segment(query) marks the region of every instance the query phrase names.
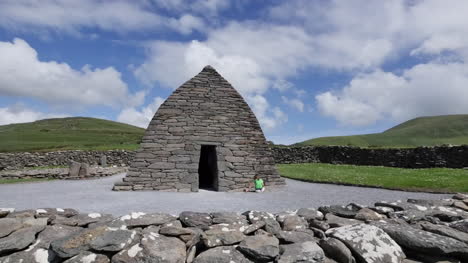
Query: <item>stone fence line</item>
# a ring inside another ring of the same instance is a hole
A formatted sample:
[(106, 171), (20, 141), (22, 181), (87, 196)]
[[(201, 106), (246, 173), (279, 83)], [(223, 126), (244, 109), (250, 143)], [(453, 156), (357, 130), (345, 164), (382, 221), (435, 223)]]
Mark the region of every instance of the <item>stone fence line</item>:
[[(468, 167), (468, 145), (461, 146), (426, 147), (395, 149), (375, 149), (339, 146), (298, 147), (272, 148), (276, 164), (305, 163), (324, 163), (379, 166), (410, 168), (430, 168), (435, 167), (458, 168), (463, 168)], [(135, 152), (124, 150), (96, 151), (89, 151), (72, 150), (68, 151), (0, 153), (0, 170), (10, 170), (28, 167), (53, 166), (67, 166), (73, 161), (95, 165), (100, 164), (104, 161), (108, 166), (128, 166), (133, 158)]]

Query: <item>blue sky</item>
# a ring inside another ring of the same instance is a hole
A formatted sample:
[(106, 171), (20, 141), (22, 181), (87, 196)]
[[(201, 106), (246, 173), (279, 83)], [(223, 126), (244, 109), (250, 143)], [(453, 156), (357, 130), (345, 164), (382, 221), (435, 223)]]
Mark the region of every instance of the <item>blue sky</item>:
[(0, 125), (54, 117), (81, 116), (104, 118), (146, 127), (159, 106), (173, 90), (196, 74), (206, 65), (211, 64), (241, 93), (255, 112), (268, 139), (278, 143), (288, 144), (315, 137), (380, 132), (398, 123), (419, 116), (468, 113), (468, 15), (468, 2), (463, 0), (446, 1), (440, 0), (394, 0), (382, 1), (360, 0), (270, 0), (127, 0), (106, 1), (102, 0), (3, 0), (0, 4)]

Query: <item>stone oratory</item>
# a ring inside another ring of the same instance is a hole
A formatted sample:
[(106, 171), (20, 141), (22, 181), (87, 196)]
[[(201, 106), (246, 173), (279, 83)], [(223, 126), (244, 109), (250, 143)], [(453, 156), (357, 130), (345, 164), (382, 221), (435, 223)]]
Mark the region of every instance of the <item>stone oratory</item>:
[(237, 91), (211, 66), (206, 66), (201, 72), (174, 91), (158, 110), (149, 125), (144, 135), (140, 148), (136, 153), (126, 177), (122, 181), (115, 184), (114, 190), (154, 190), (165, 191), (196, 192), (200, 189), (205, 189), (217, 191), (242, 191), (252, 182), (255, 175), (263, 179), (267, 188), (284, 185), (285, 181), (279, 175), (275, 167), (274, 159), (257, 119), (248, 105)]

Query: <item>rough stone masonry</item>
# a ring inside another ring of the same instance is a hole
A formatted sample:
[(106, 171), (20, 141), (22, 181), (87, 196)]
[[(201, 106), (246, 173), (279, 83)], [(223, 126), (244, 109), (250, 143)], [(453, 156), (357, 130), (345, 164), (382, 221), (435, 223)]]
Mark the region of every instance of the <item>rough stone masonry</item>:
[(284, 185), (285, 181), (279, 175), (274, 165), (275, 161), (257, 119), (248, 105), (237, 91), (214, 69), (210, 66), (206, 66), (199, 74), (182, 85), (161, 105), (149, 125), (142, 140), (140, 147), (131, 163), (129, 171), (123, 182), (115, 183), (114, 190), (151, 190), (174, 191), (198, 191), (200, 187), (220, 191), (239, 191), (247, 187), (255, 175), (260, 176), (268, 187)]

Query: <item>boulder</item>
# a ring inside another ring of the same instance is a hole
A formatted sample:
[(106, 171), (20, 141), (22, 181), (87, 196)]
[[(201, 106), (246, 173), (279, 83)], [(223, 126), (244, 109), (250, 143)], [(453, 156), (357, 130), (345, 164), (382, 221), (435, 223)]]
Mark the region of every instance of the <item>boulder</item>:
[(318, 208), (319, 211), (326, 215), (326, 214), (330, 213), (340, 217), (349, 218), (354, 218), (358, 212), (360, 210), (355, 206), (342, 206), (335, 205), (331, 206), (322, 206)]
[(379, 220), (384, 218), (386, 217), (376, 212), (371, 209), (367, 208), (363, 208), (359, 210), (355, 217), (355, 219), (361, 220), (364, 221), (372, 221)]
[(243, 233), (247, 235), (251, 234), (252, 233), (265, 226), (265, 221), (258, 221), (255, 223), (250, 225), (245, 229)]
[(286, 244), (297, 243), (301, 243), (309, 241), (315, 241), (314, 234), (315, 233), (311, 230), (306, 229), (308, 230), (294, 231), (280, 231), (277, 237), (281, 242)]
[(23, 224), (21, 220), (20, 219), (12, 218), (1, 218), (0, 221), (0, 238), (2, 238), (9, 235), (11, 233), (23, 227)]
[(361, 224), (356, 225), (349, 225), (331, 229), (326, 232), (327, 235), (338, 239), (347, 245), (358, 258), (359, 261), (369, 263), (388, 263), (401, 262), (406, 257), (401, 248), (392, 238), (379, 228), (371, 225)]
[(105, 226), (91, 229), (83, 229), (79, 231), (60, 239), (55, 240), (51, 242), (50, 248), (61, 258), (70, 258), (90, 249), (90, 242), (102, 235), (106, 233), (108, 227), (103, 227)]
[(177, 237), (183, 235), (194, 235), (195, 233), (196, 232), (188, 228), (186, 228), (175, 226), (164, 226), (160, 228), (159, 233), (164, 235), (167, 236), (172, 236)]
[(168, 223), (177, 219), (173, 216), (165, 213), (158, 213), (148, 214), (140, 212), (133, 212), (133, 213), (121, 217), (120, 220), (121, 221), (130, 228), (141, 227), (146, 227), (152, 225), (158, 226), (161, 225)]
[(68, 208), (63, 209), (61, 208), (41, 208), (35, 210), (35, 217), (38, 218), (48, 218), (55, 219), (56, 217), (57, 216), (66, 217), (66, 218), (78, 215), (79, 214), (76, 210)]
[(66, 263), (110, 263), (110, 261), (108, 257), (104, 255), (100, 254), (96, 254), (91, 252), (86, 251), (79, 254), (63, 262)]
[(239, 213), (229, 212), (214, 212), (216, 213), (211, 213), (212, 223), (215, 224), (235, 224), (233, 223), (242, 224), (246, 224), (246, 216), (238, 214)]
[(110, 252), (117, 252), (132, 244), (134, 240), (138, 235), (137, 231), (133, 230), (127, 230), (115, 229), (117, 230), (107, 228), (105, 232), (89, 242), (89, 247), (95, 251)]
[(237, 244), (244, 240), (246, 236), (242, 232), (235, 230), (232, 231), (227, 227), (220, 229), (211, 229), (206, 231), (202, 234), (201, 238), (204, 243), (206, 247), (210, 248), (220, 246), (225, 246)]
[(208, 229), (209, 226), (213, 224), (210, 214), (206, 213), (192, 212), (188, 211), (184, 211), (179, 215), (179, 219), (185, 226), (192, 227), (197, 227), (203, 229)]
[[(31, 262), (32, 263), (43, 263), (54, 262), (55, 258), (55, 254), (54, 253), (43, 248), (28, 248), (28, 249), (11, 254), (7, 256), (1, 257), (0, 258), (0, 263), (18, 263), (22, 262), (27, 263)], [(32, 247), (33, 245), (29, 246)]]
[(262, 235), (257, 235), (253, 236), (248, 236), (239, 244), (238, 249), (246, 256), (251, 259), (255, 259), (255, 261), (264, 262), (271, 261), (277, 257), (279, 253), (279, 241), (276, 237), (272, 236)]
[(60, 216), (56, 216), (58, 217), (52, 221), (52, 224), (56, 224), (72, 226), (76, 226), (85, 227), (93, 223), (97, 223), (108, 222), (112, 220), (113, 219), (112, 215), (107, 214), (93, 213), (90, 213), (86, 214), (79, 214), (68, 218)]
[(358, 220), (345, 218), (340, 217), (335, 215), (331, 213), (329, 213), (325, 215), (326, 222), (328, 223), (330, 227), (340, 227), (348, 225), (359, 224), (363, 223), (362, 222)]
[(460, 201), (455, 201), (453, 204), (454, 207), (461, 209), (465, 211), (468, 211), (468, 205), (466, 204), (464, 203), (466, 202)]
[(437, 225), (426, 222), (422, 223), (421, 222), (422, 229), (433, 233), (445, 236), (450, 237), (468, 244), (468, 233), (463, 232), (455, 230), (455, 229), (448, 226), (442, 225)]
[(82, 229), (81, 227), (73, 227), (62, 225), (49, 225), (45, 227), (45, 229), (37, 235), (37, 240), (40, 241), (37, 245), (36, 247), (47, 249), (49, 248), (51, 243), (55, 240), (59, 239), (64, 238), (72, 234), (83, 230)]
[(327, 222), (313, 219), (312, 219), (308, 221), (310, 227), (316, 228), (321, 230), (324, 231), (328, 230), (330, 227), (330, 226)]
[(81, 169), (81, 163), (73, 161), (70, 162), (69, 171), (69, 177), (75, 178), (79, 177), (80, 167)]
[(210, 249), (209, 249), (201, 253), (194, 259), (194, 263), (234, 263), (232, 262), (239, 263), (248, 263), (253, 262), (247, 258), (233, 246), (222, 246)]
[(291, 231), (301, 229), (306, 229), (308, 228), (308, 224), (306, 220), (303, 218), (297, 215), (286, 215), (281, 221), (282, 229), (285, 231)]
[(35, 241), (36, 234), (42, 231), (46, 226), (33, 226), (19, 229), (13, 232), (9, 235), (0, 239), (0, 255), (24, 249)]
[(302, 208), (298, 210), (296, 214), (301, 217), (302, 217), (308, 221), (312, 219), (323, 220), (323, 216), (324, 217), (323, 213), (312, 208)]
[(141, 242), (124, 249), (112, 257), (112, 263), (132, 263), (147, 262), (184, 263), (187, 257), (185, 243), (174, 237), (168, 237), (152, 232), (148, 232), (143, 235)]
[(80, 169), (79, 172), (78, 176), (82, 178), (85, 177), (89, 177), (90, 173), (90, 171), (89, 164), (85, 163), (81, 163)]
[(456, 221), (449, 224), (449, 226), (459, 231), (461, 231), (465, 233), (468, 233), (468, 219), (466, 219), (464, 220)]
[(468, 259), (468, 245), (462, 242), (452, 238), (440, 235), (426, 231), (414, 228), (408, 225), (400, 224), (395, 224), (379, 222), (372, 223), (382, 229), (403, 248), (433, 256), (444, 255)]
[(324, 252), (315, 242), (311, 241), (305, 241), (307, 242), (284, 245), (281, 246), (281, 255), (277, 261), (279, 263), (286, 263), (305, 262), (315, 263), (314, 262), (320, 263), (324, 261), (325, 257)]
[(263, 220), (265, 223), (264, 229), (269, 233), (273, 234), (274, 235), (278, 235), (280, 231), (282, 231), (280, 224), (274, 219), (268, 218), (263, 219)]
[(270, 220), (271, 219), (276, 221), (276, 219), (274, 215), (270, 213), (261, 211), (248, 211), (242, 214), (246, 215), (251, 224), (253, 224), (258, 221)]
[(8, 214), (13, 212), (16, 210), (13, 208), (0, 208), (0, 218), (6, 217)]
[(343, 263), (356, 263), (356, 261), (348, 247), (342, 242), (339, 240), (335, 238), (327, 238), (329, 239), (324, 239), (319, 242), (320, 247), (324, 250), (326, 256), (338, 262)]

